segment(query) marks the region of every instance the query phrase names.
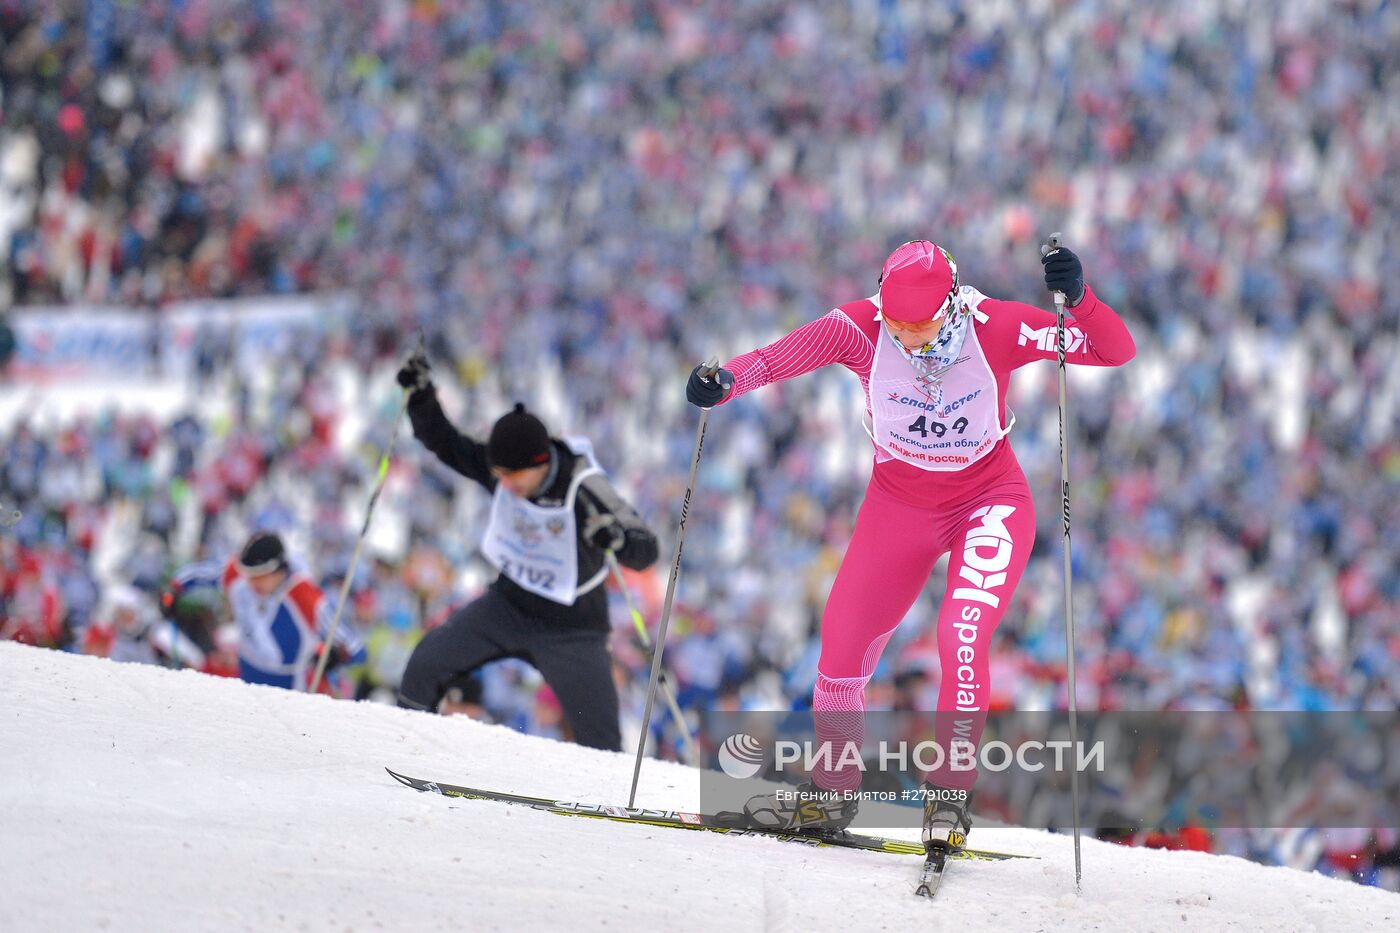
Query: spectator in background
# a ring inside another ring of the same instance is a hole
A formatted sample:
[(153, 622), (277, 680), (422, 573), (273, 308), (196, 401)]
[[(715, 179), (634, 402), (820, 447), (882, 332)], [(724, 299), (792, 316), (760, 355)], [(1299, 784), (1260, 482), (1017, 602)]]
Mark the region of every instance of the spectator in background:
[(385, 615), (383, 624), (373, 627), (366, 640), (367, 658), (359, 694), (391, 703), (395, 702), (401, 685), (403, 674), (414, 649), (424, 634), (411, 609), (405, 606), (398, 606), (389, 610)]
[(0, 311), (0, 381), (5, 378), (8, 366), (17, 349), (17, 337), (9, 322), (9, 315), (3, 311)]
[(445, 693), (440, 708), (441, 715), (459, 715), (485, 722), (493, 721), (482, 703), (482, 688), (479, 678), (469, 677), (455, 682)]
[(154, 601), (133, 587), (121, 586), (114, 589), (107, 597), (105, 611), (99, 612), (85, 630), (81, 645), (82, 653), (121, 662), (140, 663), (208, 671), (208, 655), (175, 624), (161, 622)]

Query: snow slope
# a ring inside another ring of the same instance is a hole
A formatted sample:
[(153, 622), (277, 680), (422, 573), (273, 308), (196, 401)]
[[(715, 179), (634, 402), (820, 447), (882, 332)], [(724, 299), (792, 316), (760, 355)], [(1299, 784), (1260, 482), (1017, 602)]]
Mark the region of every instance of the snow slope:
[[(126, 665), (4, 643), (0, 656), (0, 930), (315, 930), (640, 929), (811, 930), (828, 928), (954, 930), (1348, 930), (1400, 928), (1400, 896), (1321, 877), (1203, 854), (1131, 850), (1084, 840), (1084, 893), (1074, 894), (1070, 839), (1027, 830), (979, 830), (973, 838), (980, 846), (1038, 854), (1041, 861), (954, 864), (935, 904), (911, 895), (917, 858), (809, 848), (769, 841), (582, 820), (494, 804), (413, 793), (387, 777), (383, 765), (425, 777), (594, 802), (625, 803), (632, 757), (583, 749), (467, 721), (301, 695), (183, 672)], [(638, 803), (675, 809), (696, 806), (693, 771), (651, 761), (644, 767)]]

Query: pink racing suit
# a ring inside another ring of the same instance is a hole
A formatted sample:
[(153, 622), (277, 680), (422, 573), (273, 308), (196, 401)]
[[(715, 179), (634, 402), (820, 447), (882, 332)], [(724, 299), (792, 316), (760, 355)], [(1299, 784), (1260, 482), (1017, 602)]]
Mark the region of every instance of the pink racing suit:
[[(887, 642), (924, 587), (940, 555), (949, 553), (948, 588), (939, 610), (936, 633), (942, 673), (935, 738), (944, 750), (955, 736), (979, 744), (990, 696), (989, 647), (1030, 556), (1035, 534), (1034, 506), (1027, 482), (1005, 435), (1012, 423), (1005, 402), (1010, 372), (1033, 361), (1057, 359), (1055, 314), (1024, 303), (987, 298), (978, 297), (962, 352), (934, 385), (918, 384), (913, 367), (897, 350), (878, 317), (878, 296), (845, 304), (769, 345), (727, 362), (736, 382), (725, 403), (754, 389), (838, 362), (858, 375), (865, 390), (869, 427), (875, 447), (875, 464), (851, 540), (834, 583), (823, 615), (820, 658), (813, 702), (819, 744), (829, 741), (835, 763), (846, 744), (864, 740), (864, 692)], [(1117, 313), (1087, 289), (1079, 306), (1067, 310), (1067, 363), (1116, 367), (1134, 358), (1134, 341)], [(828, 790), (850, 790), (860, 785), (859, 769), (817, 766), (814, 782)], [(952, 770), (946, 762), (927, 777), (941, 788), (970, 790), (977, 777), (976, 769)]]

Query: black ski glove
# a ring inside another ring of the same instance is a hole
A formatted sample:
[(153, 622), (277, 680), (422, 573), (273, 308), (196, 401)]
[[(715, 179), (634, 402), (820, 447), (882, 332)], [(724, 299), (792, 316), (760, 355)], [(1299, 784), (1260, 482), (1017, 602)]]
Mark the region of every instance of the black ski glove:
[(584, 536), (592, 544), (600, 549), (606, 550), (619, 551), (625, 543), (625, 532), (615, 516), (609, 513), (599, 513), (589, 517), (584, 526)]
[(696, 366), (690, 375), (686, 388), (686, 397), (690, 403), (701, 408), (712, 408), (723, 400), (733, 386), (735, 379), (732, 373), (722, 368), (714, 372), (713, 376), (709, 376), (710, 365), (703, 363)]
[(319, 663), (322, 655), (329, 652), (329, 657), (326, 664), (326, 671), (335, 670), (347, 664), (352, 659), (349, 653), (341, 644), (333, 643), (329, 647), (323, 642), (316, 650), (312, 663), (312, 669)]
[(396, 378), (399, 385), (414, 392), (431, 387), (432, 383), (430, 374), (431, 366), (421, 349), (412, 354), (398, 371)]
[(1042, 257), (1041, 261), (1044, 268), (1044, 280), (1048, 290), (1064, 292), (1067, 306), (1073, 307), (1082, 300), (1085, 290), (1082, 267), (1079, 258), (1068, 248), (1061, 246)]

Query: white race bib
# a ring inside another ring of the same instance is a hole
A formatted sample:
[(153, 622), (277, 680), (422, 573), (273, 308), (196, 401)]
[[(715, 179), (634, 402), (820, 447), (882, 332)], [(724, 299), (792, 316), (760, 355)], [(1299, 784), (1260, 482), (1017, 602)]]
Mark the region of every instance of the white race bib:
[(542, 506), (514, 495), (498, 484), (494, 493), (489, 522), (482, 545), (483, 555), (506, 576), (525, 590), (563, 605), (572, 605), (578, 597), (599, 585), (607, 573), (606, 564), (594, 578), (580, 587), (578, 583), (577, 527), (574, 505), (578, 488), (585, 478), (601, 471), (586, 440), (578, 438), (564, 438), (571, 450), (587, 459), (587, 465), (573, 475), (563, 505)]
[[(890, 336), (883, 332), (877, 336), (868, 393), (871, 424), (867, 430), (876, 445), (878, 460), (898, 459), (928, 471), (958, 471), (985, 457), (1014, 424), (1014, 415), (1004, 430), (1000, 424), (1000, 404), (995, 377), (981, 348), (975, 326), (970, 327), (957, 360), (931, 385), (921, 384), (914, 366), (890, 344)], [(974, 303), (972, 314), (979, 314)]]

